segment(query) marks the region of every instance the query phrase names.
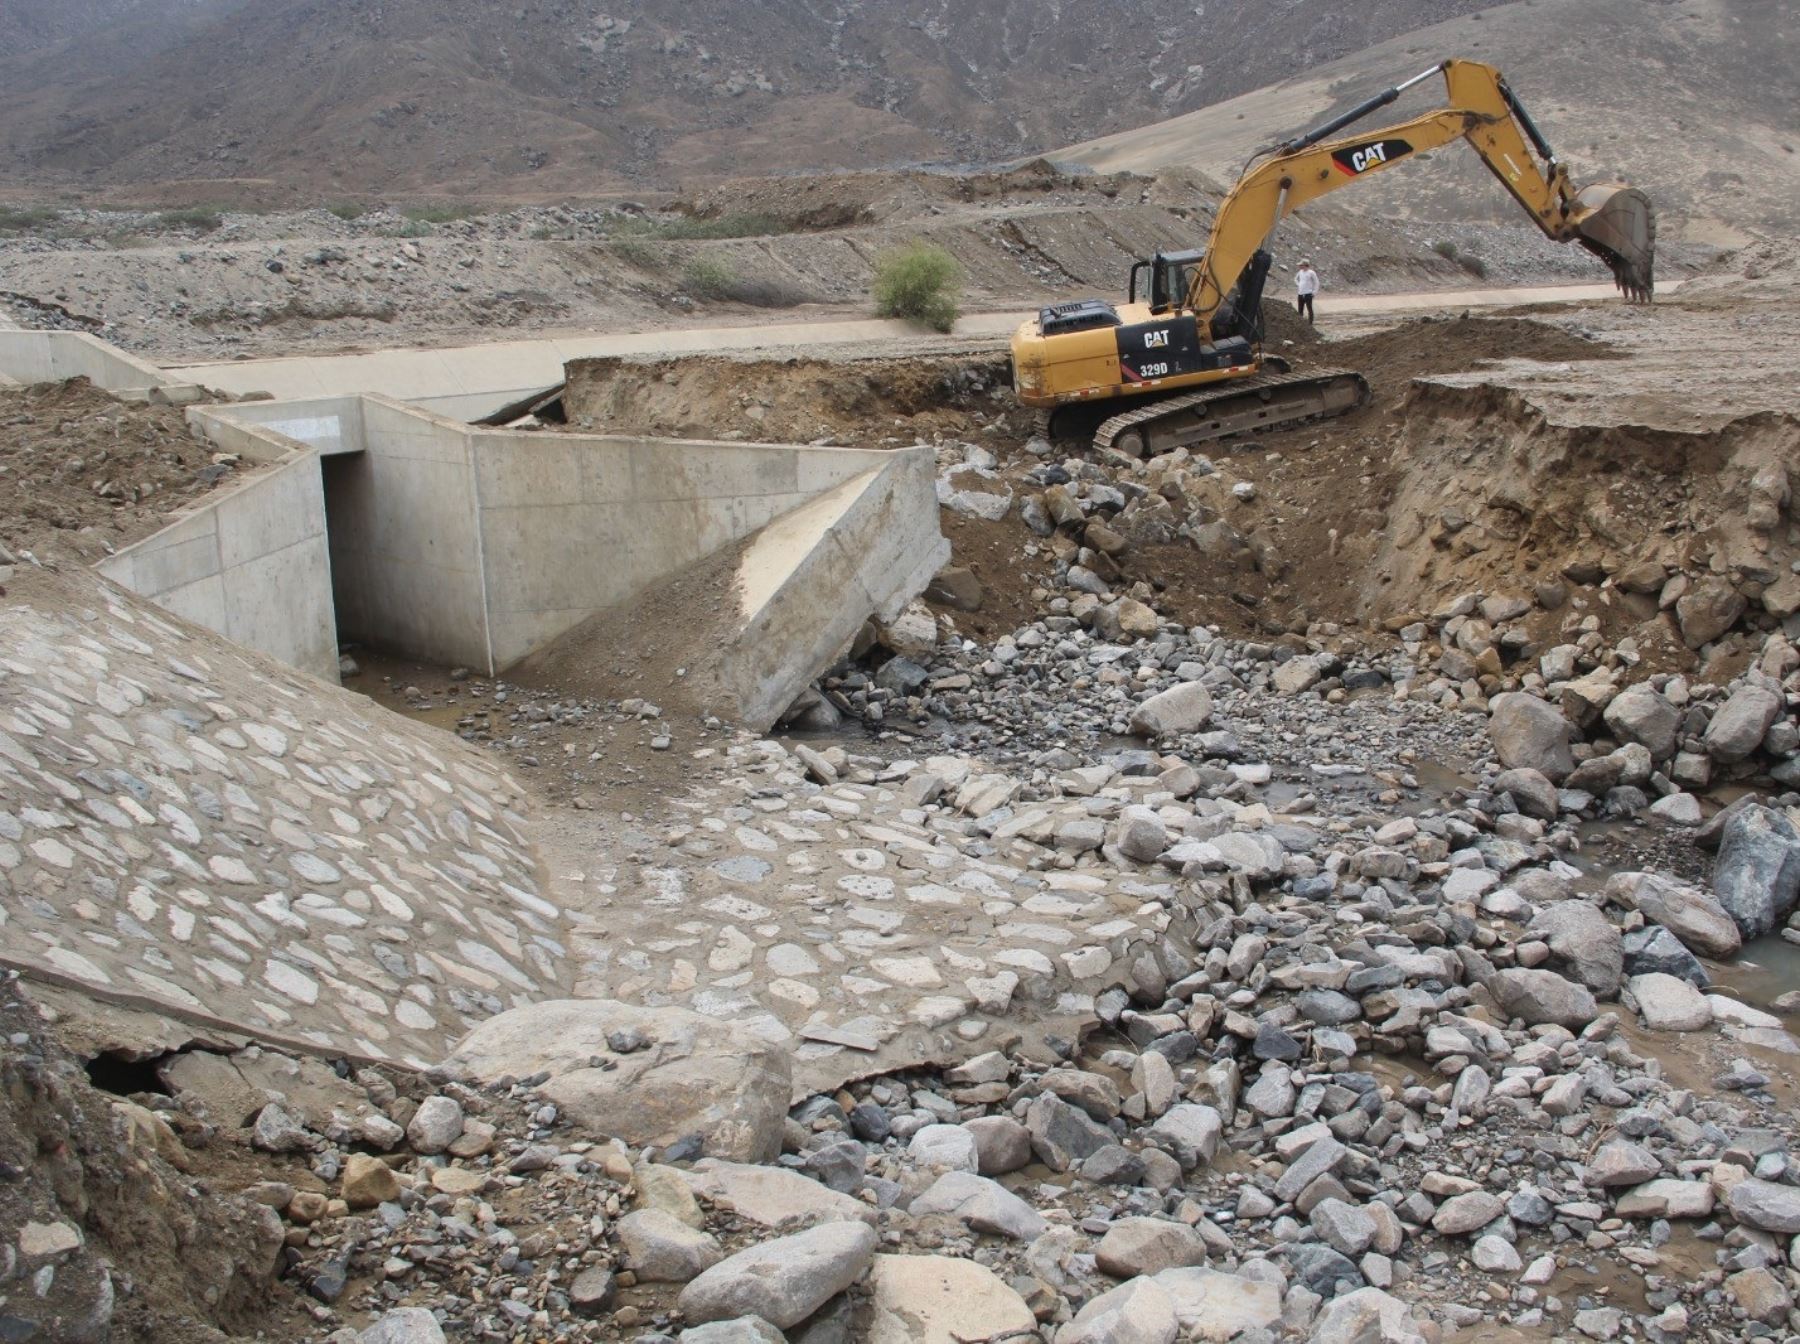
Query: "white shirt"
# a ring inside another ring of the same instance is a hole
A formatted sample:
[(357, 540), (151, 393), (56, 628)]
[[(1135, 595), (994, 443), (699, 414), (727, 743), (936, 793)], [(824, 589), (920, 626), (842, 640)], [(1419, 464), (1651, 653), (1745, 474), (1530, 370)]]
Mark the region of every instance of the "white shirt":
[(1316, 271), (1309, 268), (1304, 268), (1296, 272), (1295, 281), (1297, 293), (1301, 295), (1312, 295), (1317, 293), (1319, 288), (1319, 279)]

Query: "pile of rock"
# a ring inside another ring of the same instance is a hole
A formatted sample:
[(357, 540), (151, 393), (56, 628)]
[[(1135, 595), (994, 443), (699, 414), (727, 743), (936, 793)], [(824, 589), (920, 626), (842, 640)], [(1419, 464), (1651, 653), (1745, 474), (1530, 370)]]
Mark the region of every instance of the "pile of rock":
[(1695, 793), (1729, 783), (1761, 783), (1791, 790), (1800, 783), (1800, 729), (1790, 697), (1800, 698), (1800, 653), (1782, 633), (1768, 637), (1756, 665), (1725, 688), (1697, 685), (1680, 676), (1657, 676), (1629, 685), (1611, 668), (1575, 675), (1574, 646), (1560, 646), (1542, 655), (1539, 673), (1525, 676), (1521, 690), (1496, 696), (1491, 703), (1493, 747), (1503, 766), (1534, 769), (1560, 788), (1569, 811), (1599, 808), (1615, 815), (1633, 815), (1648, 808), (1653, 816), (1675, 824), (1697, 826), (1703, 817)]

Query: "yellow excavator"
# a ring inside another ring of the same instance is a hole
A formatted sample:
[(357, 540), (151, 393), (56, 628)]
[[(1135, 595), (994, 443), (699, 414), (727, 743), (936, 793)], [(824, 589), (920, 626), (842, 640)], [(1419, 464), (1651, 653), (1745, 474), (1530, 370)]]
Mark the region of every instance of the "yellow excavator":
[[(1318, 127), (1252, 159), (1219, 208), (1205, 249), (1161, 252), (1131, 268), (1129, 301), (1119, 306), (1096, 298), (1047, 306), (1017, 329), (1012, 342), (1014, 385), (1020, 402), (1052, 412), (1051, 433), (1065, 436), (1072, 421), (1085, 429), (1101, 417), (1093, 442), (1138, 457), (1190, 443), (1345, 413), (1368, 401), (1367, 382), (1353, 370), (1294, 374), (1282, 359), (1262, 352), (1261, 296), (1272, 260), (1268, 249), (1280, 220), (1309, 201), (1460, 138), (1467, 141), (1548, 238), (1577, 243), (1608, 264), (1628, 301), (1649, 302), (1653, 293), (1654, 213), (1644, 192), (1615, 182), (1578, 188), (1497, 69), (1451, 58), (1377, 95)], [(1441, 72), (1450, 105), (1363, 135), (1331, 138)]]

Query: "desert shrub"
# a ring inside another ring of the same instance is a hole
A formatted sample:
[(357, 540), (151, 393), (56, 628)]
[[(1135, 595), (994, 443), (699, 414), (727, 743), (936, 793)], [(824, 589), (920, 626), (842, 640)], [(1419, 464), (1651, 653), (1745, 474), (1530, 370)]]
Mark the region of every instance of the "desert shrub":
[(662, 250), (641, 237), (627, 237), (613, 240), (610, 247), (614, 255), (631, 265), (648, 270), (660, 269), (664, 259)]
[(42, 228), (53, 224), (59, 219), (59, 212), (50, 207), (12, 207), (0, 206), (0, 233), (13, 233)]
[(346, 202), (334, 204), (328, 207), (329, 213), (342, 220), (348, 222), (358, 219), (367, 213), (366, 207), (353, 203)]
[(465, 203), (449, 203), (407, 208), (402, 212), (408, 221), (429, 225), (446, 223), (476, 217), (480, 212), (476, 206)]
[(757, 237), (786, 232), (785, 226), (775, 217), (757, 213), (735, 213), (712, 218), (677, 216), (660, 222), (660, 236), (675, 239), (701, 240)]
[(785, 223), (776, 217), (758, 213), (735, 213), (710, 218), (681, 215), (663, 218), (623, 217), (609, 225), (613, 237), (634, 237), (688, 241), (704, 241), (766, 236), (791, 231)]
[(957, 317), (961, 270), (953, 257), (940, 246), (917, 242), (890, 252), (878, 259), (873, 289), (877, 315), (919, 322), (941, 332), (950, 332)]
[(683, 289), (697, 297), (716, 300), (729, 299), (731, 290), (739, 283), (735, 270), (725, 261), (713, 258), (697, 257), (687, 263), (682, 272)]
[(773, 309), (788, 308), (815, 301), (816, 295), (800, 286), (778, 279), (744, 279), (733, 286), (729, 297), (737, 302), (752, 306)]
[(163, 229), (190, 229), (204, 233), (215, 231), (222, 226), (223, 220), (219, 211), (208, 207), (190, 207), (164, 211), (157, 216), (157, 223)]
[(434, 232), (432, 224), (423, 220), (408, 219), (402, 225), (378, 230), (378, 236), (390, 238), (415, 239), (429, 236)]
[(1454, 261), (1458, 254), (1457, 244), (1446, 240), (1437, 242), (1432, 244), (1432, 250), (1444, 259)]
[(1482, 258), (1471, 254), (1463, 254), (1458, 259), (1459, 265), (1466, 271), (1477, 278), (1486, 278), (1489, 270)]

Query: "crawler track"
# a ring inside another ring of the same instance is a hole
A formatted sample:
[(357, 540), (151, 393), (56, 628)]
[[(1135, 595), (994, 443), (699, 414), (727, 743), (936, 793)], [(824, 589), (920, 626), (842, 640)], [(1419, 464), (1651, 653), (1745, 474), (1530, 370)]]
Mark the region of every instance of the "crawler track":
[(1344, 414), (1367, 403), (1371, 392), (1361, 374), (1345, 369), (1303, 373), (1269, 373), (1221, 386), (1145, 404), (1106, 419), (1094, 433), (1095, 446), (1115, 448), (1135, 456), (1152, 455), (1197, 442), (1291, 426)]

